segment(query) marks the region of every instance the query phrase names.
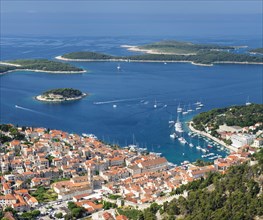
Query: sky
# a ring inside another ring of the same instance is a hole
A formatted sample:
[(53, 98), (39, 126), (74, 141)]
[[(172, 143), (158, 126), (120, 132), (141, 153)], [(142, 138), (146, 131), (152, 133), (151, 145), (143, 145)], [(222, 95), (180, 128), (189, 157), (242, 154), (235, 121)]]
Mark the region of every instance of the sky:
[[(142, 35), (167, 34), (171, 33), (171, 29), (178, 29), (183, 34), (190, 34), (189, 29), (192, 28), (211, 35), (214, 30), (217, 35), (216, 28), (222, 28), (222, 24), (230, 24), (225, 28), (230, 31), (235, 27), (241, 30), (248, 28), (248, 24), (252, 24), (251, 31), (255, 34), (259, 34), (262, 29), (262, 22), (260, 21), (262, 17), (262, 1), (253, 0), (203, 1), (187, 1), (189, 0), (179, 1), (174, 0), (168, 1), (142, 1), (130, 1), (126, 0), (118, 1), (83, 1), (78, 1), (62, 0), (58, 1), (50, 0), (42, 1), (38, 0), (26, 1), (1, 0), (1, 35), (32, 35), (36, 36), (49, 35), (53, 35), (57, 36), (62, 35), (70, 36), (81, 35)], [(206, 32), (210, 28), (210, 33)]]

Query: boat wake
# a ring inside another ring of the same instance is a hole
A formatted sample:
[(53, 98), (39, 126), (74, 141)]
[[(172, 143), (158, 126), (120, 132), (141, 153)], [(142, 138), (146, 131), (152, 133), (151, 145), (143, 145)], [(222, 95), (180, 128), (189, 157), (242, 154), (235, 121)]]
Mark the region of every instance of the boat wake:
[(135, 101), (140, 100), (146, 97), (140, 97), (142, 98), (138, 98), (124, 99), (112, 100), (108, 101), (96, 102), (93, 103), (96, 105), (106, 104), (115, 103), (123, 102), (130, 101)]
[(37, 111), (27, 108), (21, 107), (23, 106), (15, 105), (16, 106), (14, 107), (22, 110), (31, 112), (42, 115), (46, 116), (50, 116), (50, 115)]

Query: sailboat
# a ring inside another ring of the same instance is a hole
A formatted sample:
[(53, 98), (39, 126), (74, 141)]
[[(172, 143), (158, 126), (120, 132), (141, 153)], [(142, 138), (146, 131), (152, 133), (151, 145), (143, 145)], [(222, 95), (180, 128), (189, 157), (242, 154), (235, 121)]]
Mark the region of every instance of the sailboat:
[(193, 110), (192, 111), (191, 106), (189, 102), (189, 107), (187, 111), (190, 112), (194, 111)]
[(179, 119), (179, 115), (178, 114), (177, 120), (174, 126), (175, 126), (175, 131), (179, 132), (180, 133), (184, 132), (183, 131), (182, 124)]
[(182, 144), (186, 144), (187, 142), (183, 136), (183, 132), (182, 135), (182, 136), (178, 138), (179, 142)]
[(193, 144), (192, 141), (192, 137), (190, 137), (190, 141), (189, 145), (191, 148), (195, 146)]
[(247, 106), (251, 105), (251, 102), (249, 102), (249, 95), (245, 104)]
[(196, 149), (201, 150), (200, 144), (199, 141), (199, 136), (198, 138), (198, 146), (196, 146)]
[(183, 115), (188, 114), (188, 112), (185, 107), (184, 105), (184, 111), (182, 113)]
[(181, 113), (183, 109), (180, 107), (180, 102), (177, 108), (177, 113)]
[(157, 101), (155, 99), (154, 108), (157, 108)]

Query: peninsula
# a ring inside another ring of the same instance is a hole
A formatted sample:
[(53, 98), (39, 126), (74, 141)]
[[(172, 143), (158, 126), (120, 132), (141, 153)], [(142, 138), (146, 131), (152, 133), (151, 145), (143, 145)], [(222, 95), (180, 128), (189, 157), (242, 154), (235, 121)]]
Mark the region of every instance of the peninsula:
[(87, 94), (82, 92), (79, 90), (71, 88), (58, 88), (60, 89), (55, 89), (49, 90), (38, 96), (36, 96), (36, 99), (40, 101), (49, 102), (61, 102), (78, 100), (83, 98), (88, 95)]
[(86, 72), (86, 71), (80, 68), (74, 66), (70, 64), (44, 59), (34, 59), (30, 60), (16, 60), (10, 61), (0, 62), (0, 74), (2, 74), (13, 71), (17, 71), (21, 70), (25, 71), (44, 72), (62, 74), (69, 74), (82, 73)]
[(189, 124), (189, 128), (194, 132), (198, 133), (211, 139), (223, 145), (233, 151), (237, 151), (245, 145), (254, 143), (254, 146), (257, 147), (258, 140), (263, 138), (263, 132), (262, 134), (263, 124), (263, 104), (252, 104), (244, 106), (233, 106), (226, 108), (216, 109), (206, 112), (204, 112), (194, 117), (192, 121)]
[(143, 53), (138, 55), (122, 56), (117, 56), (93, 52), (85, 51), (68, 53), (61, 56), (57, 56), (56, 59), (67, 61), (80, 61), (84, 62), (99, 61), (105, 61), (128, 62), (188, 62), (195, 65), (211, 66), (218, 63), (246, 64), (263, 64), (263, 58), (246, 54), (240, 54), (229, 52), (238, 47), (228, 46), (224, 46), (205, 44), (195, 44), (186, 42), (170, 41), (164, 41), (155, 43), (142, 46), (134, 46), (122, 45), (129, 50)]
[(257, 48), (249, 50), (250, 53), (253, 54), (259, 54), (263, 55), (263, 48)]

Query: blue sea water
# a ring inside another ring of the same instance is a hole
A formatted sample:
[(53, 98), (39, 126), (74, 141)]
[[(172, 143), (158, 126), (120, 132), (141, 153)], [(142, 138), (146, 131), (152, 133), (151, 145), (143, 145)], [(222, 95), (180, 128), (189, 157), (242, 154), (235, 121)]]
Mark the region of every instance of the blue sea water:
[[(168, 120), (176, 120), (177, 116), (176, 109), (179, 103), (187, 108), (190, 104), (193, 109), (196, 101), (202, 101), (205, 106), (200, 110), (181, 117), (186, 131), (184, 135), (189, 142), (186, 123), (195, 115), (203, 111), (207, 111), (211, 109), (233, 105), (243, 105), (249, 96), (252, 103), (262, 103), (262, 75), (263, 67), (259, 65), (236, 65), (232, 64), (218, 65), (211, 67), (197, 66), (185, 63), (145, 63), (85, 62), (71, 62), (73, 64), (89, 71), (85, 74), (69, 75), (64, 75), (18, 71), (0, 76), (1, 87), (0, 122), (22, 125), (60, 129), (70, 132), (80, 133), (93, 133), (106, 142), (118, 144), (122, 146), (136, 142), (142, 147), (146, 147), (151, 151), (160, 152), (171, 162), (178, 164), (185, 160), (194, 161), (201, 157), (202, 153), (195, 148), (191, 148), (187, 145), (182, 145), (176, 140), (169, 139), (173, 128), (168, 124)], [(12, 36), (1, 39), (1, 60), (24, 58), (45, 58), (52, 59), (56, 56), (67, 52), (83, 50), (90, 50), (119, 55), (132, 54), (119, 46), (123, 44), (137, 45), (164, 39), (163, 37), (114, 37), (110, 36), (96, 37), (25, 37)], [(36, 101), (33, 97), (46, 90), (61, 87), (69, 87), (76, 88), (88, 93), (89, 96), (79, 101), (60, 104), (49, 104)], [(262, 38), (251, 35), (247, 37), (240, 38), (230, 37), (212, 37), (208, 38), (182, 37), (178, 40), (187, 40), (202, 43), (214, 43), (228, 45), (246, 45), (250, 47), (260, 47)], [(218, 150), (215, 145), (210, 151), (223, 156), (227, 155), (226, 151)], [(200, 145), (207, 148), (207, 143), (200, 137)], [(194, 145), (198, 144), (198, 138), (192, 138)], [(117, 70), (117, 64), (121, 64), (121, 70)], [(179, 39), (175, 35), (169, 39)], [(23, 107), (16, 109), (15, 104)], [(157, 108), (153, 108), (156, 100)], [(103, 104), (93, 104), (101, 101)], [(117, 107), (113, 108), (114, 103)]]

